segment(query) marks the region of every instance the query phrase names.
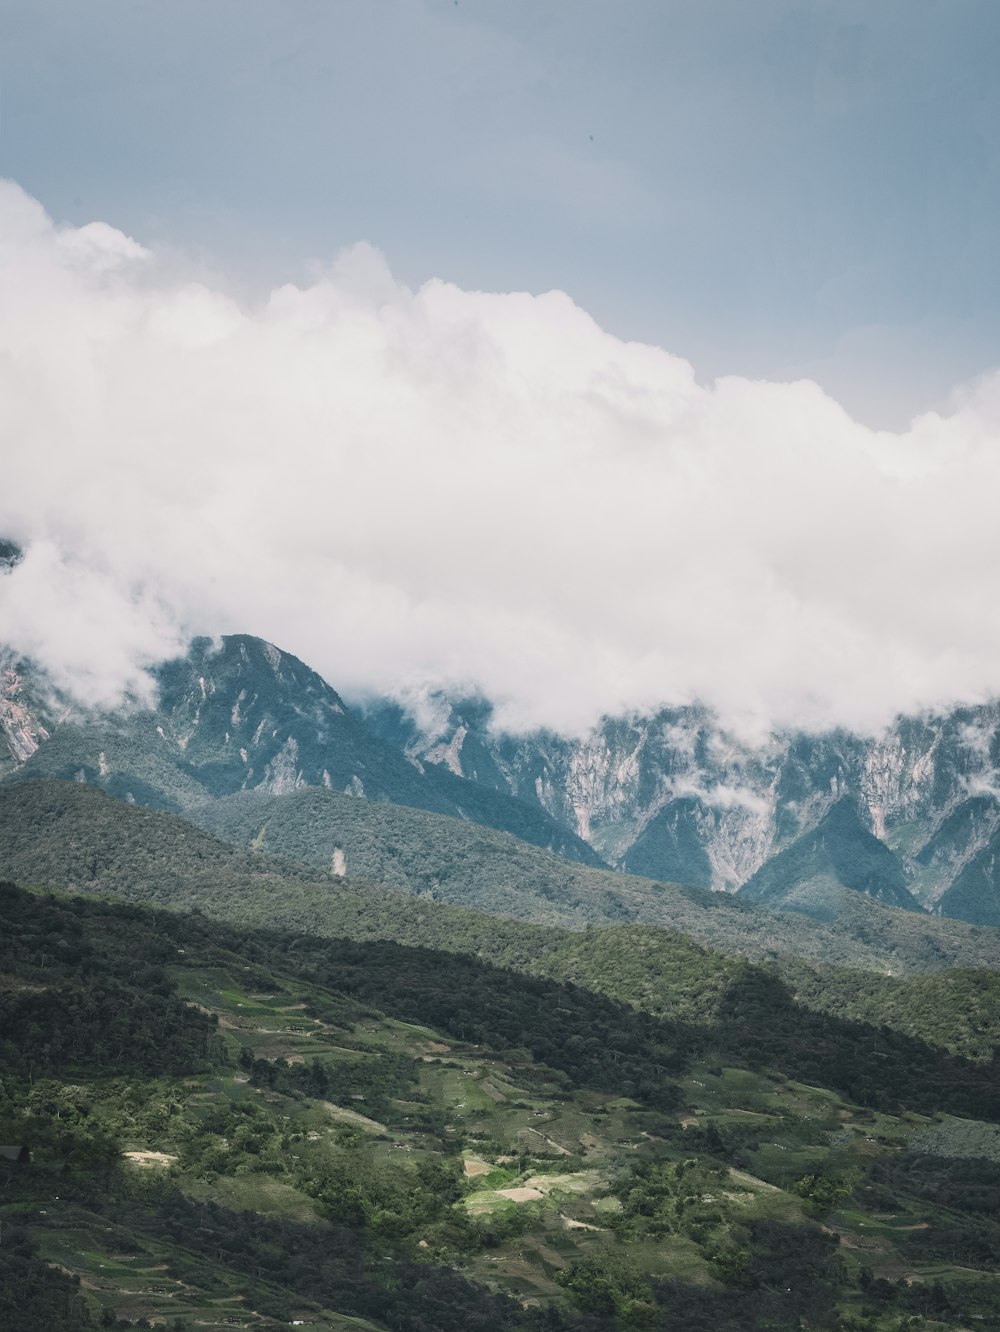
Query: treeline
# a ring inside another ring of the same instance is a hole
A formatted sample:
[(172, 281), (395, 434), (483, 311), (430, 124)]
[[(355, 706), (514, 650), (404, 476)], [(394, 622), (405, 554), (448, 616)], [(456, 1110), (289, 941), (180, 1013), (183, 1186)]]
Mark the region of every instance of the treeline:
[(339, 990), (396, 1017), (429, 1025), (462, 1041), (502, 1051), (526, 1050), (535, 1061), (563, 1073), (570, 1085), (617, 1091), (663, 1110), (677, 1104), (680, 1095), (672, 1077), (684, 1067), (686, 1033), (647, 1014), (584, 989), (502, 969), (475, 958), (382, 942), (358, 943), (346, 940), (296, 941), (293, 949), (276, 937), (272, 941), (280, 957), (293, 956), (296, 969), (314, 983)]
[(753, 1067), (769, 1064), (802, 1082), (834, 1088), (862, 1106), (890, 1110), (902, 1108), (930, 1113), (941, 1111), (986, 1120), (1000, 1120), (1000, 1068), (996, 1055), (988, 1062), (969, 1060), (885, 1026), (838, 1018), (797, 1004), (779, 975), (747, 965), (740, 979), (728, 988), (714, 1031), (721, 1046)]
[[(432, 1025), (463, 1041), (503, 1050), (526, 1049), (534, 1059), (564, 1074), (573, 1085), (612, 1088), (662, 1110), (677, 1103), (674, 1079), (692, 1055), (714, 1051), (730, 1063), (753, 1067), (769, 1066), (800, 1081), (833, 1088), (865, 1107), (949, 1112), (978, 1119), (1000, 1120), (1000, 1082), (996, 1063), (967, 1060), (888, 1028), (851, 1021), (800, 1006), (778, 974), (747, 962), (703, 963), (690, 942), (672, 952), (678, 966), (672, 984), (697, 993), (701, 977), (710, 996), (703, 1021), (674, 1021), (595, 992), (603, 983), (615, 985), (597, 946), (586, 967), (594, 989), (497, 966), (481, 958), (385, 942), (321, 938), (264, 930), (238, 931), (203, 917), (144, 912), (131, 906), (83, 900), (47, 901), (7, 888), (9, 938), (27, 951), (25, 979), (49, 969), (79, 1005), (78, 1025), (96, 1059), (108, 1058), (108, 1029), (119, 1047), (125, 1029), (134, 1030), (136, 1058), (167, 1072), (211, 1054), (211, 1020), (177, 1000), (161, 966), (168, 956), (177, 963), (238, 953), (263, 973), (276, 968), (400, 1018)], [(55, 1041), (61, 1000), (54, 996), (51, 1009), (15, 991), (4, 998), (19, 1025), (12, 1058), (41, 1057), (50, 1036)], [(32, 1033), (29, 1017), (35, 1009), (52, 1019)], [(127, 992), (109, 990), (109, 978), (127, 987)], [(623, 949), (628, 932), (612, 932)], [(31, 955), (46, 959), (32, 972)], [(12, 969), (20, 961), (8, 951)]]
[(61, 1074), (90, 1065), (142, 1074), (191, 1072), (206, 1068), (222, 1053), (215, 1019), (181, 1002), (162, 962), (177, 952), (165, 949), (162, 939), (137, 937), (135, 928), (142, 914), (125, 906), (99, 913), (103, 928), (95, 931), (93, 915), (65, 903), (35, 897), (0, 883), (0, 974), (18, 978), (15, 986), (0, 990), (0, 1069), (31, 1078)]
[(815, 967), (785, 960), (777, 968), (794, 993), (796, 1000), (805, 1006), (842, 1017), (892, 1028), (967, 1057), (989, 1059), (1000, 1042), (1000, 971), (957, 967), (925, 975), (902, 977), (824, 967)]
[(23, 1225), (4, 1220), (0, 1258), (0, 1327), (15, 1332), (92, 1332), (95, 1326), (85, 1299), (80, 1295), (80, 1281), (54, 1268), (40, 1257), (37, 1245)]
[(564, 1072), (574, 1084), (615, 1089), (659, 1109), (676, 1103), (671, 1081), (692, 1055), (714, 1052), (729, 1063), (749, 1067), (771, 1067), (801, 1082), (833, 1088), (861, 1105), (882, 1109), (944, 1110), (978, 1119), (1000, 1119), (1000, 1081), (996, 1064), (966, 1060), (892, 1030), (838, 1018), (797, 1005), (779, 975), (748, 963), (739, 964), (713, 1001), (714, 1019), (701, 1024), (659, 1018), (580, 986), (522, 974), (470, 957), (384, 942), (314, 939), (257, 933), (255, 942), (279, 964), (322, 986), (339, 989), (394, 1016), (435, 1026), (461, 1040), (502, 1050), (523, 1047), (538, 1061)]

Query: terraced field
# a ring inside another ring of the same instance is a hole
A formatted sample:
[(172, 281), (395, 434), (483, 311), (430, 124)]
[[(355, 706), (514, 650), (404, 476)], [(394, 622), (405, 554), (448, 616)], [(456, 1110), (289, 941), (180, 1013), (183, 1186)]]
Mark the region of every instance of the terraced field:
[[(576, 1260), (619, 1251), (622, 1207), (614, 1186), (635, 1162), (684, 1159), (685, 1138), (710, 1132), (750, 1134), (746, 1170), (730, 1166), (716, 1193), (700, 1200), (730, 1221), (754, 1218), (803, 1222), (804, 1202), (794, 1185), (812, 1170), (829, 1169), (831, 1152), (844, 1175), (934, 1129), (930, 1119), (909, 1115), (903, 1120), (848, 1105), (829, 1092), (745, 1070), (696, 1065), (684, 1081), (684, 1104), (668, 1123), (629, 1099), (590, 1092), (569, 1092), (530, 1060), (506, 1060), (429, 1029), (373, 1014), (340, 1026), (314, 1015), (315, 991), (294, 984), (270, 993), (237, 989), (225, 970), (176, 968), (173, 973), (188, 1001), (217, 1016), (232, 1062), (238, 1066), (242, 1053), (294, 1067), (319, 1058), (333, 1066), (401, 1054), (413, 1060), (419, 1076), (414, 1099), (393, 1097), (374, 1115), (360, 1096), (344, 1104), (251, 1086), (246, 1072), (185, 1079), (169, 1088), (178, 1108), (158, 1132), (128, 1140), (125, 1156), (138, 1190), (167, 1177), (192, 1199), (316, 1226), (327, 1224), (308, 1188), (239, 1163), (234, 1172), (201, 1169), (186, 1160), (185, 1144), (217, 1114), (256, 1101), (280, 1126), (294, 1160), (306, 1163), (346, 1149), (374, 1169), (406, 1174), (424, 1159), (453, 1161), (461, 1167), (461, 1209), (478, 1225), (494, 1228), (496, 1244), (464, 1260), (468, 1271), (529, 1301), (565, 1298), (557, 1276)], [(115, 1225), (102, 1227), (107, 1240), (95, 1249), (93, 1224), (68, 1225), (65, 1218), (41, 1226), (45, 1257), (79, 1279), (100, 1304), (129, 1319), (187, 1318), (200, 1327), (254, 1326), (263, 1319), (246, 1295), (246, 1279), (214, 1265), (208, 1284), (175, 1274), (188, 1244), (139, 1243)], [(847, 1208), (832, 1213), (824, 1223), (838, 1234), (845, 1263), (880, 1277), (918, 1281), (958, 1275), (958, 1269), (937, 1263), (916, 1264), (902, 1253), (898, 1242), (929, 1222), (920, 1209), (885, 1215)], [(698, 1244), (682, 1234), (630, 1242), (630, 1260), (653, 1275), (711, 1284), (714, 1272)], [(295, 1319), (306, 1329), (374, 1327), (369, 1323), (305, 1304)], [(427, 1109), (438, 1117), (442, 1138), (426, 1128)], [(416, 1240), (426, 1251), (434, 1241), (432, 1236)]]
[[(25, 1084), (20, 1118), (4, 1120), (5, 1138), (34, 1122), (37, 1144), (32, 1165), (0, 1174), (0, 1223), (26, 1227), (48, 1266), (73, 1280), (95, 1326), (159, 1325), (181, 1328), (329, 1329), (407, 1327), (389, 1298), (409, 1282), (462, 1279), (474, 1283), (436, 1297), (438, 1308), (474, 1288), (514, 1297), (469, 1327), (520, 1327), (534, 1308), (560, 1314), (562, 1327), (641, 1328), (651, 1299), (702, 1300), (706, 1310), (737, 1308), (780, 1278), (754, 1274), (762, 1244), (774, 1271), (801, 1244), (820, 1245), (813, 1267), (790, 1276), (789, 1296), (806, 1299), (810, 1284), (829, 1284), (839, 1326), (894, 1332), (925, 1290), (924, 1332), (988, 1325), (1000, 1297), (984, 1151), (995, 1146), (996, 1127), (952, 1116), (880, 1111), (765, 1068), (732, 1065), (710, 1051), (687, 1058), (669, 1093), (652, 1099), (597, 1085), (498, 1040), (492, 1048), (435, 1026), (387, 1014), (356, 995), (371, 979), (345, 963), (340, 990), (252, 950), (249, 961), (203, 939), (201, 948), (157, 944), (169, 965), (143, 976), (209, 1032), (200, 1070), (154, 1074), (84, 1066)], [(190, 928), (213, 940), (220, 927), (169, 919), (176, 939)], [(46, 990), (36, 974), (23, 982), (35, 1003)], [(950, 1178), (942, 1160), (968, 1170), (968, 1184)], [(84, 905), (103, 937), (105, 907)], [(970, 1291), (966, 1313), (954, 1310), (957, 1290)], [(397, 1013), (420, 1007), (415, 999), (395, 1003)], [(573, 1010), (552, 1004), (552, 1023)]]

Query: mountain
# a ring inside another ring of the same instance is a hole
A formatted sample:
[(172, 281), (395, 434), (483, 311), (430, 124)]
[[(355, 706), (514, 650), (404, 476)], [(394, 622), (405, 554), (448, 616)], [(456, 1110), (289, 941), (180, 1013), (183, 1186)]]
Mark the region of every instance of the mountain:
[(49, 740), (56, 727), (60, 712), (66, 713), (67, 709), (61, 708), (54, 692), (33, 672), (8, 654), (0, 650), (0, 780), (15, 773)]
[(942, 896), (938, 905), (942, 914), (961, 920), (1000, 926), (1000, 831), (996, 831), (984, 847), (963, 865), (952, 884)]
[(906, 910), (921, 911), (920, 905), (906, 887), (906, 874), (898, 858), (863, 826), (854, 802), (843, 797), (825, 814), (817, 826), (767, 861), (739, 890), (741, 899), (798, 911), (826, 920), (835, 912), (834, 904), (846, 889), (861, 892), (885, 904)]
[(967, 918), (994, 921), (993, 891), (980, 876), (980, 891), (953, 899), (948, 892), (1000, 830), (1000, 705), (993, 703), (920, 717), (903, 717), (874, 739), (845, 732), (776, 734), (758, 745), (727, 732), (709, 710), (698, 706), (666, 709), (648, 717), (607, 718), (583, 737), (569, 738), (544, 731), (514, 736), (495, 728), (491, 706), (482, 700), (434, 697), (424, 702), (419, 715), (434, 721), (422, 725), (396, 701), (370, 702), (366, 715), (377, 731), (416, 761), (447, 767), (452, 772), (540, 806), (591, 844), (611, 867), (732, 892), (748, 882), (774, 856), (814, 829), (841, 800), (850, 800), (863, 827), (898, 857), (908, 890), (925, 908), (947, 914), (961, 901)]
[[(7, 743), (0, 761), (0, 781), (52, 778), (90, 783), (126, 801), (181, 812), (245, 790), (276, 796), (311, 787), (454, 817), (496, 829), (583, 865), (731, 893), (750, 883), (776, 857), (799, 846), (778, 865), (788, 891), (813, 912), (856, 913), (845, 892), (874, 891), (884, 902), (992, 924), (1000, 914), (1000, 887), (993, 878), (991, 848), (1000, 832), (1000, 704), (901, 720), (880, 737), (787, 734), (753, 744), (727, 733), (704, 707), (669, 709), (650, 717), (611, 718), (576, 740), (546, 732), (511, 737), (495, 727), (491, 708), (481, 700), (430, 699), (420, 715), (436, 719), (422, 728), (398, 703), (376, 702), (358, 710), (298, 659), (257, 638), (238, 634), (218, 640), (197, 639), (185, 655), (158, 668), (156, 707), (126, 706), (112, 715), (81, 712), (25, 663), (6, 660), (0, 678), (0, 725)], [(829, 867), (820, 874), (800, 843), (831, 817), (843, 820), (848, 803), (856, 816), (850, 835), (854, 858), (877, 858), (882, 867), (865, 889), (866, 878)]]
[(8, 664), (0, 713), (8, 743), (7, 778), (76, 780), (97, 786), (120, 799), (177, 812), (210, 798), (252, 788), (278, 794), (308, 785), (453, 815), (509, 831), (524, 840), (585, 864), (603, 864), (593, 849), (537, 806), (465, 781), (437, 767), (416, 764), (384, 741), (323, 679), (293, 656), (251, 636), (229, 636), (217, 643), (197, 638), (183, 658), (163, 664), (156, 672), (157, 705), (152, 711), (132, 704), (113, 714), (86, 714), (60, 700), (58, 723), (39, 703), (50, 693), (36, 672), (23, 663)]

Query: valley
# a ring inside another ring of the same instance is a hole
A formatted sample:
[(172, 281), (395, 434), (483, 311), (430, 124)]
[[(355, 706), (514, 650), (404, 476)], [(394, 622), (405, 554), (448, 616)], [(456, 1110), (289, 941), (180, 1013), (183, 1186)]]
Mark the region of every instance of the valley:
[(0, 1332), (1000, 1332), (1000, 620), (1000, 369), (1000, 4), (995, 0), (544, 3), (450, 0), (8, 2), (3, 15), (0, 235)]
[[(66, 1275), (78, 1312), (177, 1327), (416, 1327), (421, 1317), (437, 1327), (642, 1327), (752, 1327), (789, 1310), (816, 1326), (895, 1328), (901, 1315), (939, 1329), (992, 1320), (1000, 1306), (1000, 1286), (987, 1255), (996, 1238), (989, 1199), (1000, 1183), (996, 1130), (961, 1117), (874, 1107), (712, 1048), (680, 1055), (670, 1024), (624, 1022), (615, 1076), (574, 1045), (573, 1010), (599, 1040), (605, 1002), (551, 983), (528, 993), (476, 962), (468, 975), (411, 948), (405, 965), (379, 962), (379, 947), (300, 950), (296, 936), (238, 932), (194, 918), (78, 899), (36, 898), (6, 888), (2, 896), (5, 1031), (18, 1033), (27, 993), (59, 980), (60, 1003), (78, 1006), (77, 1037), (59, 1052), (49, 1044), (46, 1012), (32, 1011), (40, 1051), (31, 1085), (5, 1097), (1, 1122), (34, 1135), (33, 1162), (0, 1178), (0, 1213), (7, 1236), (19, 1234), (29, 1216), (34, 1258)], [(141, 1018), (111, 1069), (103, 1066), (106, 1026), (87, 1026), (85, 993), (104, 972), (171, 1002), (172, 1044), (144, 1044)], [(978, 1194), (941, 1189), (943, 1168), (960, 1178), (964, 1160), (976, 1161)], [(631, 1087), (620, 1070), (634, 1048), (645, 1073)], [(516, 1048), (497, 1016), (514, 1008), (516, 1037), (535, 1049)], [(363, 1261), (347, 1257), (364, 1235)]]
[[(232, 638), (161, 670), (157, 707), (83, 715), (22, 666), (5, 676), (9, 754), (0, 794), (0, 1135), (31, 1160), (0, 1162), (1, 1316), (19, 1332), (84, 1332), (99, 1327), (366, 1329), (370, 1332), (530, 1329), (540, 1332), (748, 1332), (752, 1328), (957, 1332), (1000, 1319), (1000, 1077), (1000, 935), (978, 910), (968, 922), (931, 912), (912, 863), (938, 864), (946, 834), (903, 857), (838, 777), (735, 893), (637, 871), (646, 861), (552, 801), (534, 800), (487, 768), (458, 772), (471, 735), (420, 755), (381, 718), (355, 711), (301, 663), (254, 639)], [(651, 846), (697, 848), (679, 808), (663, 804)], [(969, 831), (975, 820), (953, 801), (952, 822)]]

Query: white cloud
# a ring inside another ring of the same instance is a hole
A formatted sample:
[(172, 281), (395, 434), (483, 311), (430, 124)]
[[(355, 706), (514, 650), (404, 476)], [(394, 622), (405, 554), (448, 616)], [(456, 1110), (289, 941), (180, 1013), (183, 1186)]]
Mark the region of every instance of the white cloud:
[(985, 766), (988, 766), (993, 736), (993, 732), (988, 726), (965, 723), (959, 727), (959, 741), (966, 748)]
[(706, 773), (697, 770), (669, 783), (669, 790), (673, 798), (694, 798), (707, 806), (723, 810), (741, 809), (756, 815), (763, 815), (772, 812), (772, 806), (766, 798), (747, 787), (724, 783), (712, 783)]
[(159, 604), (151, 582), (132, 586), (121, 572), (62, 551), (45, 538), (33, 542), (13, 572), (0, 574), (0, 616), (3, 632), (0, 647), (46, 664), (55, 682), (87, 706), (113, 706), (125, 695), (142, 703), (151, 699), (154, 691), (146, 668), (183, 648), (175, 615)]
[(61, 683), (94, 700), (137, 687), (142, 668), (195, 632), (256, 632), (297, 653), (346, 692), (475, 685), (497, 701), (507, 724), (582, 728), (601, 713), (702, 698), (745, 734), (776, 724), (877, 728), (895, 713), (1000, 692), (1000, 532), (994, 510), (1000, 487), (1000, 376), (967, 391), (950, 416), (925, 416), (900, 436), (862, 428), (812, 382), (780, 384), (728, 378), (703, 388), (686, 362), (656, 347), (623, 342), (605, 333), (565, 295), (469, 293), (439, 280), (412, 292), (394, 282), (382, 257), (365, 245), (348, 252), (307, 290), (286, 285), (252, 308), (177, 273), (107, 224), (60, 230), (12, 183), (0, 187), (0, 530), (29, 546), (29, 558), (0, 580), (0, 639), (45, 661)]

